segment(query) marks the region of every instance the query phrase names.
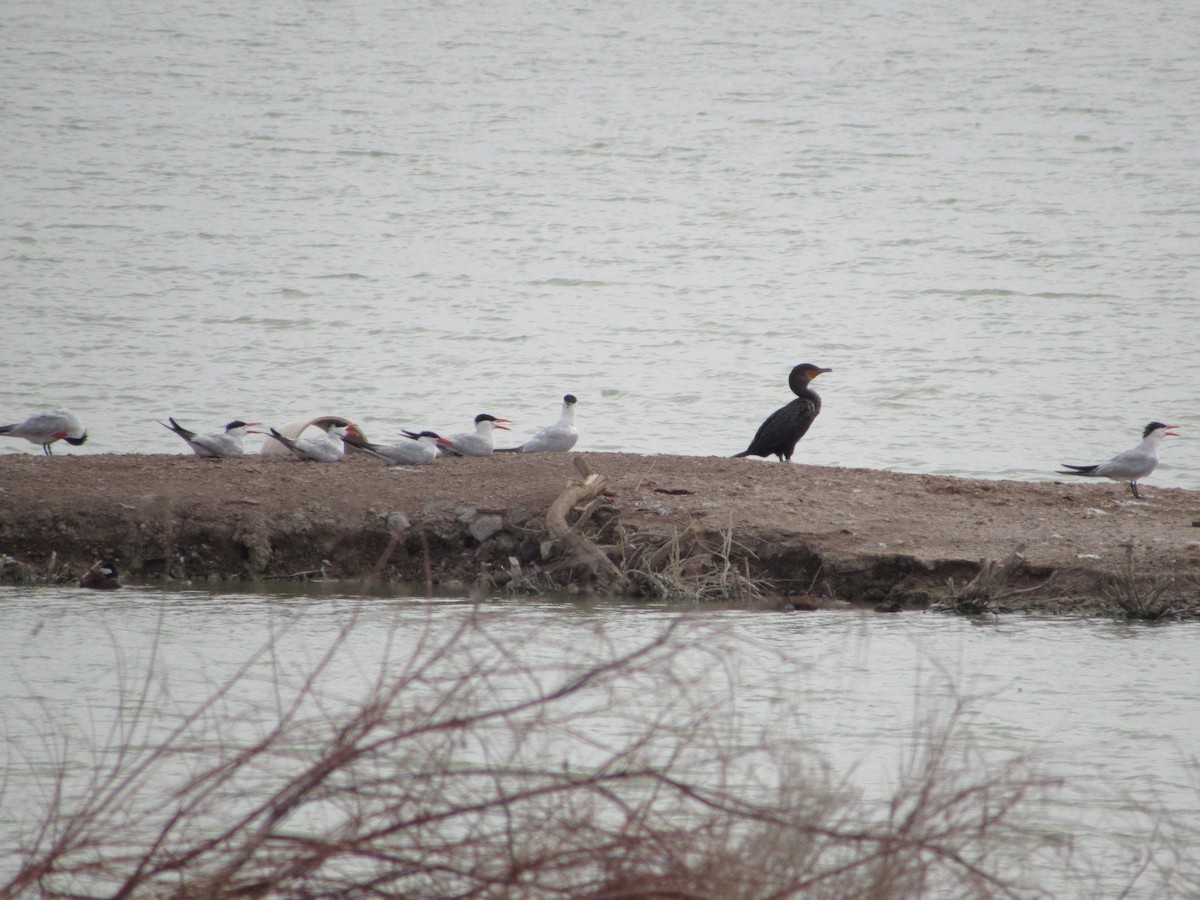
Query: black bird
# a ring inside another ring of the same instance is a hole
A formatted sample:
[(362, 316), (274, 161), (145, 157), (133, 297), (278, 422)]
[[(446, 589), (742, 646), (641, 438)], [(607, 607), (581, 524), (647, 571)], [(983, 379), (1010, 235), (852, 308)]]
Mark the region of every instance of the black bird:
[(820, 374), (832, 371), (809, 363), (803, 363), (792, 368), (789, 378), (789, 386), (797, 398), (774, 412), (762, 423), (747, 449), (734, 457), (738, 458), (753, 455), (763, 457), (774, 455), (781, 461), (790, 461), (797, 443), (806, 433), (821, 410), (821, 397), (809, 388), (809, 382)]

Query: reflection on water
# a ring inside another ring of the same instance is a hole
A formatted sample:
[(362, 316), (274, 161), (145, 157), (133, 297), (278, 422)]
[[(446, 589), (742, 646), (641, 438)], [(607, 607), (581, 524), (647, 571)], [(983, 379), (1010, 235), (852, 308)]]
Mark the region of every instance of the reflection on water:
[[(965, 699), (961, 723), (972, 742), (971, 771), (994, 771), (1013, 758), (1031, 753), (1038, 772), (1064, 781), (1051, 810), (1083, 858), (1102, 863), (1105, 885), (1122, 887), (1151, 838), (1152, 822), (1137, 809), (1163, 809), (1192, 837), (1200, 833), (1200, 801), (1193, 754), (1200, 711), (1191, 670), (1198, 624), (1149, 627), (1100, 622), (1017, 617), (975, 621), (933, 614), (785, 613), (694, 610), (684, 614), (682, 645), (695, 647), (695, 660), (683, 663), (689, 687), (735, 713), (737, 743), (792, 739), (830, 764), (870, 801), (890, 797), (928, 720), (944, 719)], [(72, 590), (3, 590), (5, 627), (0, 634), (0, 711), (11, 750), (4, 762), (5, 807), (14, 822), (34, 813), (58, 740), (46, 741), (48, 721), (60, 730), (68, 760), (80, 778), (113, 738), (145, 678), (153, 682), (148, 712), (168, 723), (204, 702), (250, 659), (248, 674), (230, 694), (231, 712), (212, 721), (211, 728), (255, 727), (256, 717), (287, 703), (277, 695), (280, 682), (298, 682), (321, 662), (342, 628), (350, 627), (321, 695), (336, 705), (354, 700), (380, 673), (401, 671), (433, 634), (455, 630), (478, 610), (464, 601), (293, 595), (178, 593), (136, 588), (111, 596), (85, 598)], [(487, 640), (523, 668), (547, 672), (607, 647), (626, 651), (651, 639), (680, 614), (645, 604), (496, 601), (485, 605)], [(627, 708), (650, 721), (675, 694), (631, 681)], [(628, 725), (606, 713), (590, 722), (591, 739), (603, 744)], [(587, 744), (561, 752), (586, 755)]]

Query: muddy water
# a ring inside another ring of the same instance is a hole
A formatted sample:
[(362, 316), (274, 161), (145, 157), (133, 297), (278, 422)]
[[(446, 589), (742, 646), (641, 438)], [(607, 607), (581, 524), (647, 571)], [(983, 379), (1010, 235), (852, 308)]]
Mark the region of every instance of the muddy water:
[[(737, 711), (748, 742), (764, 728), (776, 737), (800, 739), (873, 802), (887, 796), (926, 717), (944, 715), (965, 698), (964, 733), (975, 744), (969, 765), (983, 773), (1018, 755), (1033, 754), (1039, 772), (1066, 781), (1050, 803), (1057, 827), (1100, 872), (1108, 894), (1131, 878), (1148, 847), (1163, 845), (1152, 833), (1154, 818), (1134, 811), (1139, 807), (1168, 815), (1183, 826), (1195, 851), (1200, 829), (1200, 793), (1194, 756), (1200, 743), (1200, 700), (1193, 666), (1200, 623), (1147, 628), (1105, 622), (1014, 618), (978, 621), (932, 614), (885, 615), (836, 612), (793, 614), (727, 612), (693, 612), (684, 626), (700, 636), (717, 627), (730, 636), (736, 649), (718, 666), (698, 656), (692, 675)], [(135, 589), (83, 599), (74, 591), (5, 589), (0, 596), (0, 712), (9, 748), (3, 760), (5, 827), (19, 827), (35, 815), (53, 754), (47, 733), (66, 734), (71, 777), (84, 778), (111, 743), (111, 728), (150, 672), (152, 714), (165, 723), (195, 707), (272, 638), (277, 651), (254, 664), (237, 689), (234, 711), (254, 719), (275, 702), (275, 685), (316, 665), (341, 627), (356, 621), (331, 669), (335, 691), (348, 697), (412, 652), (413, 642), (430, 629), (452, 628), (471, 612), (468, 604), (316, 595), (216, 595)], [(528, 662), (549, 663), (603, 642), (626, 648), (651, 639), (677, 614), (660, 607), (530, 602), (489, 604), (491, 637), (525, 646)], [(599, 732), (621, 726), (603, 716), (594, 723)], [(1048, 886), (1063, 874), (1050, 867)]]

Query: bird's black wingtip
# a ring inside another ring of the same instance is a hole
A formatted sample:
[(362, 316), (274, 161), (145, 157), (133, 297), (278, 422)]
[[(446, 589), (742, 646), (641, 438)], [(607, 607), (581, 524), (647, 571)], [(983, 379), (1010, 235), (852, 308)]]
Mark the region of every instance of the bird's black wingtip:
[(1069, 464), (1060, 464), (1064, 468), (1056, 471), (1056, 474), (1071, 475), (1086, 475), (1095, 471), (1098, 465), (1089, 465), (1081, 466)]

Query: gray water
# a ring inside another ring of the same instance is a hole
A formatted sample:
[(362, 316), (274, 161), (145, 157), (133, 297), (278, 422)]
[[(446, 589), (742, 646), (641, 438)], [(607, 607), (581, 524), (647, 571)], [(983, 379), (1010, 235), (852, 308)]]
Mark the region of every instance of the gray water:
[[(1058, 463), (1095, 461), (1132, 445), (1151, 418), (1183, 425), (1152, 483), (1200, 488), (1193, 413), (1200, 368), (1197, 240), (1200, 235), (1200, 7), (1189, 0), (1006, 1), (974, 7), (948, 2), (599, 4), (303, 2), (78, 3), (8, 0), (0, 61), (3, 353), (0, 419), (61, 403), (82, 412), (93, 436), (82, 452), (183, 452), (181, 442), (153, 422), (169, 414), (205, 430), (236, 416), (274, 424), (329, 411), (355, 418), (372, 437), (392, 438), (402, 426), (461, 431), (480, 410), (515, 420), (514, 439), (552, 422), (564, 391), (580, 396), (581, 449), (728, 455), (743, 448), (762, 417), (789, 398), (785, 374), (800, 360), (833, 367), (818, 383), (827, 405), (799, 454), (801, 461), (990, 477), (1048, 479)], [(37, 452), (6, 440), (0, 452)]]
[[(997, 772), (1006, 760), (1030, 754), (1040, 775), (1065, 781), (1050, 800), (1059, 840), (1073, 841), (1076, 857), (1096, 865), (1104, 890), (1065, 882), (1056, 892), (1061, 896), (1116, 896), (1150, 853), (1169, 859), (1168, 834), (1181, 827), (1190, 857), (1200, 848), (1200, 783), (1195, 776), (1200, 704), (1195, 687), (1194, 650), (1199, 624), (1156, 627), (1012, 617), (982, 621), (932, 614), (911, 614), (694, 612), (688, 616), (683, 646), (708, 644), (718, 628), (742, 651), (722, 666), (703, 654), (692, 661), (691, 676), (730, 706), (751, 744), (763, 728), (774, 739), (797, 739), (869, 802), (889, 797), (926, 722), (966, 703), (961, 725), (975, 748), (969, 759), (972, 777)], [(5, 628), (0, 629), (0, 716), (7, 739), (3, 778), (6, 828), (35, 819), (40, 791), (53, 781), (48, 758), (68, 746), (69, 778), (83, 780), (121, 715), (129, 716), (147, 673), (155, 684), (144, 713), (166, 726), (199, 705), (269, 641), (275, 652), (250, 666), (215, 725), (252, 724), (278, 706), (281, 687), (315, 668), (342, 628), (357, 618), (320, 696), (351, 703), (380, 672), (400, 671), (433, 628), (452, 628), (473, 611), (469, 604), (326, 596), (167, 594), (148, 588), (85, 598), (69, 590), (1, 590)], [(627, 649), (652, 639), (678, 613), (656, 606), (497, 602), (489, 604), (488, 639), (515, 648), (530, 666), (560, 664), (601, 639)], [(667, 685), (635, 698), (650, 720), (678, 697)], [(1184, 896), (1150, 889), (1158, 877), (1149, 873), (1130, 896)], [(615, 726), (611, 716), (596, 720), (597, 737)], [(1052, 889), (1061, 873), (1050, 869), (1042, 886)], [(576, 758), (589, 747), (568, 747)]]
[[(1062, 462), (1093, 462), (1132, 445), (1151, 418), (1182, 425), (1149, 485), (1200, 488), (1195, 386), (1200, 379), (1200, 6), (1189, 0), (960, 3), (530, 3), (98, 2), (7, 0), (0, 40), (0, 321), (0, 421), (63, 404), (85, 416), (92, 439), (70, 454), (186, 451), (156, 420), (172, 414), (191, 427), (213, 428), (236, 416), (276, 424), (319, 413), (342, 413), (385, 440), (406, 426), (461, 431), (480, 410), (514, 419), (514, 441), (552, 421), (565, 391), (579, 396), (580, 449), (727, 455), (742, 449), (765, 414), (787, 400), (786, 372), (801, 360), (834, 368), (817, 382), (826, 407), (796, 456), (801, 462), (1038, 481)], [(747, 651), (746, 708), (763, 718), (782, 689), (799, 689), (820, 749), (864, 786), (887, 785), (919, 707), (962, 695), (981, 697), (971, 727), (998, 756), (1035, 749), (1072, 784), (1082, 840), (1128, 839), (1111, 857), (1110, 885), (1127, 878), (1146, 833), (1125, 821), (1123, 794), (1197, 824), (1195, 626), (1135, 628), (1097, 622), (728, 614), (731, 626), (799, 658), (796, 675), (757, 671)], [(350, 598), (316, 601), (130, 593), (83, 602), (71, 592), (5, 592), (0, 604), (5, 730), (24, 720), (32, 697), (102, 718), (113, 708), (113, 647), (132, 654), (161, 629), (180, 685), (205, 666), (221, 672), (251, 650), (275, 616), (297, 621), (300, 655), (315, 654)], [(615, 609), (587, 614), (638, 633), (669, 614)], [(561, 633), (579, 618), (556, 607), (513, 610)], [(38, 453), (27, 443), (2, 442), (0, 452)]]

